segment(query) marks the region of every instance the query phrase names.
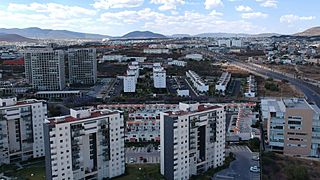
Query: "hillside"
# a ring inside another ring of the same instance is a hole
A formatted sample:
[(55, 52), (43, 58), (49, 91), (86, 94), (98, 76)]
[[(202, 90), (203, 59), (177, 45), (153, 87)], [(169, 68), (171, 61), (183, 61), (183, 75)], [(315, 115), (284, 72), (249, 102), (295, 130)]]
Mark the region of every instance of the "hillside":
[(165, 38), (167, 37), (161, 34), (155, 33), (154, 33), (150, 31), (132, 31), (134, 32), (130, 32), (122, 36), (121, 38), (130, 39), (138, 39), (143, 38), (141, 39), (156, 38)]
[(36, 40), (28, 38), (15, 34), (0, 34), (0, 41), (13, 42), (36, 42)]
[(305, 30), (305, 31), (294, 34), (294, 35), (299, 36), (320, 36), (320, 26), (316, 27), (315, 27)]
[(0, 28), (0, 33), (11, 34), (15, 34), (29, 38), (38, 39), (98, 39), (109, 38), (110, 36), (103, 35), (97, 34), (93, 34), (76, 32), (64, 30), (63, 30), (41, 29), (36, 27), (32, 27), (30, 28), (20, 29), (16, 28), (8, 29), (4, 28)]

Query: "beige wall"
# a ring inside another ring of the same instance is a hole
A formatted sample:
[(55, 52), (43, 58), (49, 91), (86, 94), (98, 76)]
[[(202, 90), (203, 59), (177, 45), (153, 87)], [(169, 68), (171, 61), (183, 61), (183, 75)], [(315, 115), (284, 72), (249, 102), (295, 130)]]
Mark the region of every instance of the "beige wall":
[[(291, 155), (296, 155), (307, 156), (310, 154), (311, 148), (312, 127), (313, 111), (309, 109), (294, 109), (288, 108), (286, 109), (285, 120), (285, 124), (286, 124), (284, 128), (285, 132), (284, 135), (284, 154)], [(302, 125), (302, 129), (299, 130), (295, 129), (289, 129), (288, 118), (290, 116), (299, 116), (303, 117), (301, 127)], [(288, 144), (297, 144), (306, 145), (306, 147), (289, 147)], [(294, 138), (303, 139), (303, 141), (290, 140), (287, 138)], [(305, 133), (305, 135), (298, 135), (295, 133)], [(289, 132), (293, 133), (295, 134), (288, 134)]]

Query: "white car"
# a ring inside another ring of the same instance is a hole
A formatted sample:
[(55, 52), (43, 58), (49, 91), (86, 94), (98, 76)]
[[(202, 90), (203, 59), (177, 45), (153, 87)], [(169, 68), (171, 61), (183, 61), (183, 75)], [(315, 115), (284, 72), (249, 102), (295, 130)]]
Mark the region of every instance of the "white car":
[(254, 156), (253, 155), (252, 160), (259, 161), (260, 160), (259, 156)]
[(134, 163), (134, 161), (135, 163), (134, 158), (130, 158), (129, 163)]
[(252, 166), (251, 168), (250, 166), (250, 171), (255, 173), (259, 173), (260, 172), (260, 168), (256, 166)]

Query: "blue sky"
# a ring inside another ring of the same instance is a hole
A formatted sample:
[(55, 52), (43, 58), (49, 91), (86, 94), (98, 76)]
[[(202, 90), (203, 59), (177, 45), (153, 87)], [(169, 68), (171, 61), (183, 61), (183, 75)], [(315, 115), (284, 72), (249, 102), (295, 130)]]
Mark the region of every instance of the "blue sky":
[(274, 32), (284, 34), (292, 34), (320, 24), (319, 0), (66, 0), (1, 0), (0, 9), (0, 27), (5, 28), (18, 28), (35, 27), (55, 29), (63, 29), (82, 32), (95, 33), (118, 36), (134, 30), (148, 30), (168, 35), (181, 33), (196, 34), (210, 32), (249, 33), (257, 33)]

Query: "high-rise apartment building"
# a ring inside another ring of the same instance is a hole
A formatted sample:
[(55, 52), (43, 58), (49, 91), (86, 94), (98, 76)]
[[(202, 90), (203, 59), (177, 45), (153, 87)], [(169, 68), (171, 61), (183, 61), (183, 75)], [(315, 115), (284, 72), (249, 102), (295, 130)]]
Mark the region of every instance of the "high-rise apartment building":
[(275, 151), (283, 152), (284, 154), (291, 155), (308, 156), (319, 157), (320, 153), (320, 112), (319, 108), (315, 105), (308, 103), (305, 99), (291, 98), (286, 99), (263, 99), (261, 103), (261, 108), (264, 121), (267, 121), (267, 126), (268, 142), (272, 150)]
[(68, 52), (68, 58), (69, 76), (69, 80), (70, 84), (87, 85), (92, 85), (96, 83), (97, 79), (97, 66), (96, 53), (96, 49), (92, 48), (83, 48), (81, 49), (69, 49)]
[(47, 106), (45, 101), (33, 100), (33, 99), (21, 101), (17, 101), (17, 98), (0, 98), (0, 164), (5, 164), (14, 163), (27, 160), (34, 158), (42, 157), (45, 155), (43, 133), (43, 124), (47, 116)]
[(42, 49), (29, 49), (24, 52), (25, 67), (25, 71), (26, 77), (30, 83), (35, 89), (40, 90), (61, 90), (65, 88), (65, 71), (64, 58), (64, 54), (62, 50), (54, 50), (50, 48)]
[(124, 120), (122, 112), (118, 111), (85, 109), (71, 109), (68, 116), (49, 118), (44, 126), (46, 159), (46, 178), (51, 180), (72, 179), (96, 179), (100, 180), (115, 177), (121, 175), (125, 172), (124, 137)]
[(223, 164), (225, 157), (225, 112), (223, 106), (213, 105), (201, 105), (197, 104), (188, 106), (189, 105), (184, 104), (185, 108), (181, 107), (179, 111), (170, 111), (161, 113), (160, 122), (160, 142), (161, 152), (160, 156), (161, 162), (161, 174), (163, 174), (166, 179), (189, 179), (192, 175), (196, 175), (206, 171), (210, 168), (214, 168)]

